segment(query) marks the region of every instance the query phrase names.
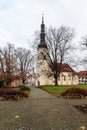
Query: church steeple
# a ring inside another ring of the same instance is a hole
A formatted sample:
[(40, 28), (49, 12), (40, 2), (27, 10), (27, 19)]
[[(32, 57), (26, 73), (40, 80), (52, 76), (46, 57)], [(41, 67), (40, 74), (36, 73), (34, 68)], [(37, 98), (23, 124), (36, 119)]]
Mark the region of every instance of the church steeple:
[(42, 20), (41, 29), (40, 38), (40, 42), (38, 46), (38, 48), (47, 48), (47, 46), (45, 42), (45, 27), (44, 20), (44, 16), (42, 14)]
[(42, 24), (44, 24), (44, 14), (42, 14)]

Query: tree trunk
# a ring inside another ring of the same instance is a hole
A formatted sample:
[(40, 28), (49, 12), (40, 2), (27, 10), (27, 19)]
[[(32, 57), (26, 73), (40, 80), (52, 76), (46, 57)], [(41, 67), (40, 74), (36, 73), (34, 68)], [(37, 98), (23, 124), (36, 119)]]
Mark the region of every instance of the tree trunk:
[(57, 76), (55, 79), (55, 86), (58, 86)]
[(58, 73), (54, 74), (55, 84), (55, 86), (58, 86), (58, 79), (57, 74)]
[(22, 83), (24, 84), (25, 83), (25, 79), (22, 79)]

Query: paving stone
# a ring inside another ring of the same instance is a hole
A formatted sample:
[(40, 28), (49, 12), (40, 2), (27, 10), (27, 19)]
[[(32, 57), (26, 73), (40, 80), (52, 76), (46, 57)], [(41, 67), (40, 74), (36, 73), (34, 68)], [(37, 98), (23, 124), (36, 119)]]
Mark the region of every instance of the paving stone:
[[(87, 103), (87, 99), (64, 99), (51, 97), (51, 95), (47, 97), (47, 93), (46, 92), (46, 97), (45, 99), (45, 93), (42, 89), (42, 91), (38, 91), (40, 90), (36, 88), (33, 88), (33, 91), (31, 88), (31, 97), (28, 98), (28, 99), (17, 101), (0, 101), (0, 130), (82, 130), (82, 126), (84, 126), (85, 130), (87, 130), (87, 114), (84, 114), (82, 113), (74, 107), (72, 106), (76, 105), (85, 104)], [(44, 95), (44, 96), (41, 97), (41, 95)], [(37, 97), (38, 94), (38, 99)], [(36, 91), (36, 95), (35, 93)], [(40, 93), (40, 97), (39, 95)]]

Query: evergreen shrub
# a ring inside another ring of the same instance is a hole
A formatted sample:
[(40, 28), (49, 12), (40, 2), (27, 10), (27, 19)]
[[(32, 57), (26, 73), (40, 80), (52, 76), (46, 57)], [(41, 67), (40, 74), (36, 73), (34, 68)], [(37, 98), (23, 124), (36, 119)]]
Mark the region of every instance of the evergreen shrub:
[(29, 87), (28, 87), (24, 85), (19, 85), (19, 87), (18, 85), (19, 89), (23, 91), (30, 90)]
[(4, 85), (4, 81), (2, 80), (0, 80), (0, 88)]

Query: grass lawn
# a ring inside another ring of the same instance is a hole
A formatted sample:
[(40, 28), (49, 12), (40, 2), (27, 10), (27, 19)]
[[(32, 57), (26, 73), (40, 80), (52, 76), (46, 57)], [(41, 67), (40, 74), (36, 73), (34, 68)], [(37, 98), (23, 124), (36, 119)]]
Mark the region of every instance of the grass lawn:
[(60, 94), (68, 89), (73, 87), (78, 88), (87, 89), (87, 85), (81, 84), (83, 85), (72, 85), (74, 86), (70, 85), (61, 85), (57, 86), (49, 85), (41, 86), (41, 88), (49, 93), (50, 93), (55, 96), (60, 96)]

